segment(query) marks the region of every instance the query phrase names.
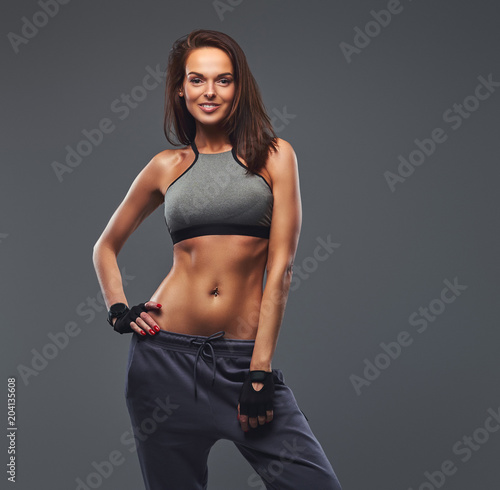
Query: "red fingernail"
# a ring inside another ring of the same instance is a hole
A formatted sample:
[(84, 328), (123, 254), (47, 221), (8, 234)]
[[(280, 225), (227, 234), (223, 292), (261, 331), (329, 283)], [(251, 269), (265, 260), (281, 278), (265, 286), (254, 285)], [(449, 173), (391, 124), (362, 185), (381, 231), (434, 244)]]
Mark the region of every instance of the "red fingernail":
[(140, 332), (142, 336), (143, 334), (143, 336), (147, 334), (142, 330)]
[(246, 432), (244, 433), (249, 432), (250, 429), (248, 429), (243, 432)]
[(160, 327), (156, 325), (155, 324), (154, 328), (158, 333), (160, 331)]
[(155, 333), (155, 331), (151, 329), (149, 331), (153, 336)]
[(157, 307), (160, 308), (163, 306), (161, 304), (157, 304)]
[(240, 416), (241, 415), (237, 414), (237, 419), (240, 420)]

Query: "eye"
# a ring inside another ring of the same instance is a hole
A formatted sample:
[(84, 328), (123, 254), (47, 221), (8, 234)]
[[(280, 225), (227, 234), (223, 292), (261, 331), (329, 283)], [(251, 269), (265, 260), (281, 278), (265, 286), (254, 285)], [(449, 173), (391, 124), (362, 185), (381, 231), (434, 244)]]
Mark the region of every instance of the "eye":
[[(228, 78), (223, 78), (219, 80), (224, 85), (228, 85), (232, 83), (232, 80)], [(203, 81), (198, 77), (195, 77), (190, 79), (190, 82), (196, 85), (201, 83), (198, 83)]]

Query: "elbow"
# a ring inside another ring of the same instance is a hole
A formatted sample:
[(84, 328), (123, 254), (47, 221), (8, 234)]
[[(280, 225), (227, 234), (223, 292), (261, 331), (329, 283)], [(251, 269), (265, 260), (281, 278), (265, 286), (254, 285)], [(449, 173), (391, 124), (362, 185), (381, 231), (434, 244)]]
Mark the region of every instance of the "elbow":
[(105, 246), (101, 239), (98, 239), (95, 243), (92, 250), (92, 259), (94, 263), (94, 264), (98, 261), (100, 256), (105, 248)]
[(101, 235), (95, 243), (93, 247), (94, 254), (104, 250), (106, 251), (110, 251), (116, 255), (118, 255), (123, 246), (124, 241), (120, 243), (115, 240), (113, 240), (108, 236)]
[(94, 244), (93, 247), (93, 254), (95, 255), (98, 251), (102, 243), (101, 237), (100, 236)]
[(268, 260), (266, 267), (266, 271), (268, 276), (273, 275), (277, 275), (286, 279), (291, 279), (293, 272), (294, 257), (289, 257), (286, 259), (276, 260)]
[(94, 265), (95, 265), (98, 259), (99, 249), (99, 241), (97, 241), (94, 245), (92, 251), (92, 258)]
[(95, 265), (97, 261), (98, 261), (104, 256), (111, 256), (118, 257), (119, 251), (120, 253), (121, 248), (119, 248), (108, 240), (104, 240), (101, 236), (96, 242), (93, 247), (92, 259)]

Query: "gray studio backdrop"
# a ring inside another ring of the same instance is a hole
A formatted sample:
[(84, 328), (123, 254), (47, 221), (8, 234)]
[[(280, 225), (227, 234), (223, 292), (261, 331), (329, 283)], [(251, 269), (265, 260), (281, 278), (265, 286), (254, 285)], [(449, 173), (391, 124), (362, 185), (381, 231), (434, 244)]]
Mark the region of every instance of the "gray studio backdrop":
[[(162, 132), (164, 81), (161, 77), (172, 41), (198, 27), (222, 30), (235, 38), (244, 49), (279, 137), (291, 142), (298, 156), (304, 215), (292, 287), (272, 367), (280, 368), (346, 490), (471, 490), (498, 489), (500, 438), (500, 394), (498, 388), (498, 181), (500, 84), (498, 6), (494, 1), (269, 1), (259, 0), (102, 2), (25, 0), (6, 4), (2, 16), (2, 155), (0, 252), (2, 284), (2, 425), (10, 429), (3, 441), (3, 469), (14, 454), (16, 484), (10, 484), (4, 470), (1, 488), (73, 490), (79, 488), (144, 489), (123, 394), (129, 337), (117, 335), (108, 327), (92, 262), (92, 247), (137, 174), (156, 153), (170, 147)], [(159, 207), (130, 238), (118, 258), (129, 303), (147, 300), (172, 266), (172, 244)], [(222, 490), (257, 488), (255, 472), (229, 441), (220, 440), (209, 456), (209, 489)], [(7, 423), (8, 377), (14, 394), (15, 431)], [(283, 469), (278, 462), (266, 475)]]

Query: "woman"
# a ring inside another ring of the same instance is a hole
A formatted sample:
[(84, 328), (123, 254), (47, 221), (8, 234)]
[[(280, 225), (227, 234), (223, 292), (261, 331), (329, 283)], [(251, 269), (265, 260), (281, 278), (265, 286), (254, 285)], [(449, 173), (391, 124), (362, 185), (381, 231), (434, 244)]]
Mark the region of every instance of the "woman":
[[(168, 141), (171, 126), (184, 148), (163, 151), (153, 157), (140, 173), (94, 247), (94, 264), (109, 312), (108, 320), (118, 333), (132, 332), (125, 395), (134, 431), (143, 476), (147, 490), (184, 489), (205, 489), (208, 477), (207, 461), (210, 449), (218, 439), (232, 440), (269, 489), (300, 489), (314, 486), (323, 490), (341, 488), (332, 467), (279, 370), (271, 367), (289, 290), (302, 219), (297, 160), (291, 144), (276, 137), (242, 50), (232, 38), (220, 32), (198, 29), (176, 41), (169, 55), (166, 90), (165, 133)], [(173, 267), (148, 302), (128, 308), (116, 257), (133, 230), (163, 202), (166, 224), (173, 243)], [(255, 473), (248, 478), (249, 486), (263, 484)], [(267, 274), (263, 290), (264, 270)]]

